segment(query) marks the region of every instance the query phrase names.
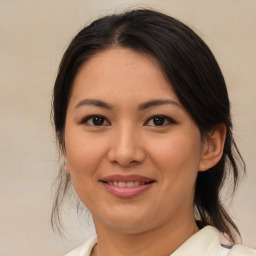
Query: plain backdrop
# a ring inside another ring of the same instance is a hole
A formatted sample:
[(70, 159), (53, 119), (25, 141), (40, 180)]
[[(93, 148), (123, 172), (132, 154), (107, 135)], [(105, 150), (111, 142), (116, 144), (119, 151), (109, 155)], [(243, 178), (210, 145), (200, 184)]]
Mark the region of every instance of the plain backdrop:
[(219, 63), (226, 80), (232, 105), (232, 113), (235, 125), (234, 131), (239, 147), (247, 165), (247, 176), (243, 181), (233, 203), (226, 202), (230, 212), (241, 231), (244, 243), (256, 249), (256, 186), (256, 131), (256, 88), (255, 84), (256, 38), (256, 0), (147, 0), (143, 1), (99, 0), (64, 0), (58, 1), (0, 0), (0, 137), (0, 254), (4, 256), (46, 256), (58, 256), (63, 255), (89, 237), (94, 234), (93, 225), (87, 226), (87, 217), (83, 215), (78, 219), (74, 210), (67, 208), (65, 212), (65, 227), (70, 233), (64, 240), (50, 229), (50, 211), (53, 198), (52, 184), (58, 170), (58, 159), (53, 132), (50, 120), (50, 110), (52, 89), (61, 57), (73, 36), (86, 24), (98, 16), (133, 7), (151, 7), (177, 18), (187, 24), (199, 34), (211, 48)]

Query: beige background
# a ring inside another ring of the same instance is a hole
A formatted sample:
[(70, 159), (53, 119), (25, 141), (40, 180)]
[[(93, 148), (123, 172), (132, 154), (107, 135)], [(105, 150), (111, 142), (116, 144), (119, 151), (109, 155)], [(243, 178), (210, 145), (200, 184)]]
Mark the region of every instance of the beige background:
[(136, 5), (150, 6), (174, 16), (189, 25), (197, 31), (209, 45), (218, 60), (226, 79), (232, 104), (232, 110), (235, 121), (235, 134), (242, 153), (246, 161), (248, 170), (247, 178), (243, 182), (238, 195), (229, 207), (233, 217), (240, 228), (245, 243), (256, 249), (256, 187), (256, 137), (255, 133), (256, 121), (256, 88), (255, 84), (256, 36), (256, 0), (250, 0), (157, 0), (151, 1), (85, 0), (72, 1), (64, 0), (58, 1), (0, 0), (0, 136), (0, 254), (6, 256), (16, 255), (21, 256), (45, 256), (62, 255), (88, 237), (93, 233), (93, 227), (87, 228), (85, 223), (81, 225), (83, 217), (78, 221), (74, 212), (66, 216), (66, 227), (69, 231), (68, 239), (61, 239), (50, 229), (50, 210), (52, 199), (51, 184), (57, 172), (57, 157), (52, 129), (50, 121), (50, 108), (52, 88), (61, 56), (71, 39), (87, 22), (100, 15)]

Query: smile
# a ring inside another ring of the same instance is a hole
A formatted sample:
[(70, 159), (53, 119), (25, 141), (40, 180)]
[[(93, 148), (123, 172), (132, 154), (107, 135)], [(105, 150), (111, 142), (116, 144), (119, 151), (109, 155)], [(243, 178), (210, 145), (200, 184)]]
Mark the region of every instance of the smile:
[(132, 198), (137, 196), (143, 192), (149, 189), (156, 181), (152, 179), (143, 176), (135, 175), (125, 175), (127, 176), (119, 175), (113, 175), (103, 178), (105, 179), (99, 180), (107, 191), (108, 192), (116, 197), (124, 199), (127, 199)]
[[(106, 182), (105, 180), (105, 183), (118, 187), (136, 187), (147, 184), (154, 182), (155, 181), (145, 182), (134, 181), (126, 182), (118, 181), (110, 182)], [(104, 182), (103, 180), (102, 182)]]

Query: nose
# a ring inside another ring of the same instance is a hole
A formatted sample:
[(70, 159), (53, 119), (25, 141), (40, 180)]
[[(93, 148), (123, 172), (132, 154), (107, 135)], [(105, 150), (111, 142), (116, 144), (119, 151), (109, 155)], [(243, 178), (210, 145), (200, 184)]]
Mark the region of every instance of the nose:
[(132, 166), (141, 163), (145, 160), (145, 156), (146, 156), (141, 137), (138, 132), (137, 128), (132, 128), (127, 125), (124, 125), (124, 126), (118, 129), (114, 132), (113, 131), (113, 135), (111, 139), (110, 147), (108, 153), (108, 158), (112, 163), (116, 163), (124, 167)]

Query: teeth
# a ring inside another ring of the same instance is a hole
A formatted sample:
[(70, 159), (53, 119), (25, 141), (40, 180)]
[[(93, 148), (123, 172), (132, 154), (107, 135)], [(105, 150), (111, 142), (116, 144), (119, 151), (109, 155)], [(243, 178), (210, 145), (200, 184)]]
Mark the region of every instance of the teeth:
[(127, 182), (116, 181), (112, 182), (108, 182), (109, 185), (113, 185), (119, 187), (134, 187), (142, 185), (143, 185), (147, 184), (145, 182), (133, 181)]
[(126, 185), (126, 187), (134, 187), (135, 186), (134, 182), (127, 182)]
[(124, 182), (119, 182), (119, 187), (126, 187), (126, 183)]
[(139, 186), (140, 184), (140, 182), (139, 181), (135, 181), (134, 184), (134, 186)]

